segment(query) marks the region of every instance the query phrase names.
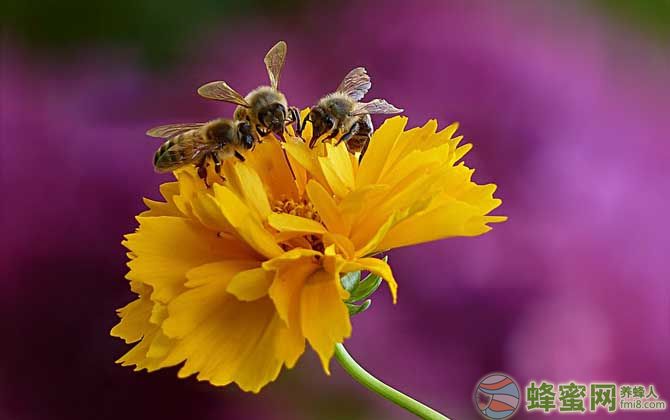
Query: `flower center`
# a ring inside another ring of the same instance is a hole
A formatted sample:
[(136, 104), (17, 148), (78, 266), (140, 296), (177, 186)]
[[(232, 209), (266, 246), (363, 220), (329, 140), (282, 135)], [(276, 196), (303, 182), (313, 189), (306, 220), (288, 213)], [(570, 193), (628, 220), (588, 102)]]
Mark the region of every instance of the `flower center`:
[[(285, 213), (313, 220), (319, 223), (323, 223), (318, 213), (312, 203), (305, 199), (298, 201), (290, 199), (281, 199), (274, 202), (272, 206), (272, 210), (277, 213)], [(325, 249), (321, 235), (306, 234), (306, 235), (284, 241), (279, 244), (285, 250), (293, 249), (297, 247), (308, 248), (321, 252)]]
[(297, 202), (291, 199), (285, 199), (281, 200), (278, 200), (273, 203), (272, 211), (279, 213), (285, 213), (289, 214), (314, 220), (321, 223), (321, 219), (312, 203), (304, 199)]

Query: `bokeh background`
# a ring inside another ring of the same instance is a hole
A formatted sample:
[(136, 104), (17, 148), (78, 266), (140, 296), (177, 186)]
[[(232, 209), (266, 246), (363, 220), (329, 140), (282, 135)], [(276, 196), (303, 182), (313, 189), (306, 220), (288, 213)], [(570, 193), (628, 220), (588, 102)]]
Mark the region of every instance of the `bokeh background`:
[[(384, 291), (377, 293), (372, 309), (354, 319), (354, 335), (347, 343), (352, 354), (371, 372), (457, 419), (477, 419), (471, 400), (474, 386), (487, 372), (505, 371), (522, 384), (535, 380), (654, 384), (661, 397), (670, 402), (670, 281), (668, 212), (670, 136), (670, 2), (621, 0), (541, 2), (527, 1), (229, 1), (214, 0), (10, 1), (2, 3), (2, 54), (0, 66), (2, 223), (0, 298), (0, 419), (404, 419), (410, 416), (361, 388), (335, 366), (327, 378), (311, 353), (258, 395), (176, 378), (176, 368), (146, 375), (113, 363), (128, 347), (107, 334), (116, 321), (115, 309), (130, 301), (121, 236), (135, 228), (134, 215), (142, 210), (141, 196), (158, 197), (158, 185), (168, 178), (154, 174), (149, 161), (158, 143), (142, 135), (148, 127), (166, 122), (203, 120), (232, 112), (231, 106), (198, 99), (194, 89), (204, 82), (223, 78), (243, 92), (266, 80), (261, 56), (280, 38), (288, 41), (289, 55), (281, 83), (291, 102), (304, 107), (335, 86), (351, 67), (365, 65), (374, 79), (372, 94), (404, 107), (413, 126), (435, 117), (442, 125), (459, 120), (462, 134), (476, 145), (467, 158), (479, 183), (496, 182), (504, 204), (497, 212), (510, 218), (481, 238), (455, 239), (395, 251), (389, 256), (400, 285), (399, 303), (393, 307)], [(667, 413), (591, 414), (589, 418), (661, 419)]]

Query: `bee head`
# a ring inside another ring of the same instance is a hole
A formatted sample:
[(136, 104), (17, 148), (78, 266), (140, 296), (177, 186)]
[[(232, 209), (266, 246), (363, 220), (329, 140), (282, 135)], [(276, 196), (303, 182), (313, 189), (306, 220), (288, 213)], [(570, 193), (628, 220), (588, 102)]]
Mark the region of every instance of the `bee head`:
[(255, 143), (254, 137), (252, 133), (252, 127), (247, 121), (243, 121), (238, 124), (238, 133), (242, 146), (246, 149), (252, 149)]
[(312, 138), (316, 139), (331, 130), (334, 126), (335, 120), (320, 106), (316, 106), (311, 109), (309, 114), (307, 118), (312, 123), (313, 129), (313, 134)]
[(281, 136), (283, 133), (285, 127), (286, 115), (286, 109), (281, 103), (274, 103), (261, 109), (258, 114), (259, 120), (264, 127), (274, 133)]

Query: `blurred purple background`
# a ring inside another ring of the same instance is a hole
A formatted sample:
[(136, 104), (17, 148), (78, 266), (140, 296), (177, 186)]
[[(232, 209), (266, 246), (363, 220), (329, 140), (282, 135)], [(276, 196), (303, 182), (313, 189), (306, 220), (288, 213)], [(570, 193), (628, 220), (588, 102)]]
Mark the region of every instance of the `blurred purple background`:
[[(243, 92), (266, 80), (261, 57), (274, 42), (285, 38), (290, 49), (281, 84), (291, 103), (304, 108), (335, 87), (350, 68), (364, 64), (374, 80), (370, 97), (384, 97), (405, 109), (413, 127), (437, 117), (441, 126), (459, 120), (462, 134), (476, 146), (465, 161), (477, 169), (475, 178), (479, 183), (496, 182), (504, 205), (496, 212), (510, 217), (484, 237), (448, 240), (391, 252), (390, 260), (400, 285), (398, 305), (392, 306), (386, 292), (378, 292), (371, 310), (354, 318), (349, 350), (371, 372), (457, 419), (476, 419), (471, 392), (480, 378), (493, 371), (505, 371), (523, 385), (532, 380), (654, 384), (662, 399), (670, 400), (670, 305), (667, 225), (670, 149), (670, 58), (666, 46), (576, 3), (422, 1), (373, 3), (327, 9), (314, 3), (277, 18), (259, 15), (206, 31), (183, 48), (176, 65), (159, 69), (141, 67), (133, 49), (89, 46), (58, 55), (29, 48), (11, 34), (3, 36), (0, 90), (2, 153), (2, 250), (0, 410), (1, 419), (338, 419), (410, 418), (404, 412), (368, 393), (335, 366), (332, 377), (325, 377), (312, 353), (257, 395), (176, 378), (176, 369), (141, 374), (113, 363), (128, 347), (107, 333), (116, 322), (115, 309), (130, 301), (121, 236), (135, 228), (134, 216), (143, 209), (141, 196), (158, 197), (158, 185), (169, 178), (154, 173), (149, 162), (158, 143), (142, 135), (147, 128), (160, 123), (203, 120), (232, 112), (232, 106), (200, 100), (194, 89), (204, 82), (223, 78)], [(589, 418), (668, 419), (669, 413), (589, 414)], [(542, 416), (520, 412), (517, 418)]]

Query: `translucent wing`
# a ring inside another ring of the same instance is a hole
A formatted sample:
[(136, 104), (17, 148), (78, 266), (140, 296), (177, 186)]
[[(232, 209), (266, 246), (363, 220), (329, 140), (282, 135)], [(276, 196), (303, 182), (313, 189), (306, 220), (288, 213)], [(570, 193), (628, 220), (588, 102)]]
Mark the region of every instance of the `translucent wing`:
[(272, 47), (265, 56), (264, 60), (268, 73), (272, 88), (278, 88), (280, 78), (280, 74), (285, 61), (287, 50), (287, 45), (285, 41), (280, 41)]
[(242, 95), (241, 95), (226, 83), (222, 81), (214, 81), (201, 86), (198, 90), (198, 94), (204, 98), (223, 101), (236, 104), (245, 107), (249, 107), (249, 105)]
[(355, 105), (351, 115), (376, 114), (393, 114), (403, 112), (403, 109), (397, 108), (383, 99), (375, 99), (371, 101), (366, 103), (359, 102)]
[(206, 123), (180, 123), (176, 124), (172, 124), (164, 125), (156, 127), (149, 129), (146, 133), (148, 136), (167, 139), (189, 131), (197, 129), (203, 126)]
[(165, 172), (170, 171), (190, 163), (195, 163), (205, 154), (215, 149), (218, 145), (205, 141), (198, 131), (193, 131), (182, 134), (177, 137), (170, 140), (163, 145), (156, 154), (154, 162), (154, 166), (158, 172)]
[(356, 101), (360, 101), (371, 87), (371, 81), (369, 76), (367, 73), (365, 68), (361, 67), (357, 67), (349, 72), (338, 87), (337, 92), (345, 93), (346, 94)]

